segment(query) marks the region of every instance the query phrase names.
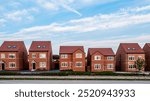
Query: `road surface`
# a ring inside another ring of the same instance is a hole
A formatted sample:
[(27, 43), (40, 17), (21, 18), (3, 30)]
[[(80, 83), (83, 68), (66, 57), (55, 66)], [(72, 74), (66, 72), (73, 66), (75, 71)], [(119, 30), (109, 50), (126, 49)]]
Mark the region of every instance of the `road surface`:
[(0, 84), (150, 84), (150, 81), (143, 81), (129, 80), (0, 80)]

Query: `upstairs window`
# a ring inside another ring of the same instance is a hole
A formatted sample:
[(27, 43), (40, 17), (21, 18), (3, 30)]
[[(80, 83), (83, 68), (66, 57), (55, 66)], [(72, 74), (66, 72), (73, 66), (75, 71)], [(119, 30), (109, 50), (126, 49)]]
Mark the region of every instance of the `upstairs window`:
[(15, 59), (16, 57), (16, 55), (14, 54), (9, 54), (9, 59)]
[(129, 56), (128, 59), (130, 61), (134, 61), (135, 59), (135, 57), (133, 56)]
[(96, 55), (95, 57), (94, 55), (94, 60), (101, 60), (101, 56), (100, 55)]
[(46, 58), (46, 54), (44, 53), (40, 53), (39, 56), (39, 58)]
[(113, 56), (109, 56), (108, 55), (107, 60), (114, 60), (114, 57)]
[(5, 54), (1, 54), (1, 59), (5, 58)]
[(68, 58), (68, 55), (66, 54), (61, 54), (61, 58), (64, 58), (62, 59), (67, 58)]
[(34, 53), (32, 53), (32, 58), (36, 58), (36, 54)]
[(82, 58), (82, 53), (76, 53), (76, 58)]

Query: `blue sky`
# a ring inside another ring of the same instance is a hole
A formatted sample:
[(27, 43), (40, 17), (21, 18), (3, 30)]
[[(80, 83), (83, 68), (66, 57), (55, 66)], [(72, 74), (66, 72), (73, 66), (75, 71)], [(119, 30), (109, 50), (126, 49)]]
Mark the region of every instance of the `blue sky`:
[(59, 45), (84, 45), (86, 51), (87, 48), (98, 47), (104, 48), (105, 47), (112, 47), (115, 52), (118, 47), (119, 43), (130, 42), (138, 42), (142, 47), (146, 43), (150, 42), (150, 0), (0, 0), (0, 44), (6, 40), (23, 40), (25, 43), (27, 48), (29, 48), (32, 41), (39, 40), (48, 40), (52, 41), (53, 54), (57, 54), (59, 51)]

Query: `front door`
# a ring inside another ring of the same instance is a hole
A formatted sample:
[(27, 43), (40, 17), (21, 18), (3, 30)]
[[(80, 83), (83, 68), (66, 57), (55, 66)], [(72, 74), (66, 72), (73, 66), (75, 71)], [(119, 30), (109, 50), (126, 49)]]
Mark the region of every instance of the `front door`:
[(36, 68), (36, 63), (32, 63), (32, 69), (35, 70)]
[(5, 65), (6, 64), (2, 63), (2, 70), (5, 70)]

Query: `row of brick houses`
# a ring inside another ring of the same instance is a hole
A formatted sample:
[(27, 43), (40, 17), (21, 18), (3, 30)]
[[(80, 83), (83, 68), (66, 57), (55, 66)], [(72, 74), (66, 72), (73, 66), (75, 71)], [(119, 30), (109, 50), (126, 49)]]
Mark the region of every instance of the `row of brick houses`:
[(66, 70), (79, 71), (83, 71), (81, 72), (88, 71), (92, 72), (111, 71), (121, 71), (132, 72), (137, 71), (137, 70), (134, 65), (135, 65), (135, 61), (139, 58), (143, 59), (146, 61), (146, 65), (143, 69), (143, 71), (150, 71), (150, 43), (146, 43), (142, 50), (138, 43), (121, 43), (118, 48), (118, 49), (115, 56), (115, 54), (112, 49), (113, 48), (90, 48), (88, 49), (87, 58), (85, 55), (84, 47), (82, 46), (60, 46), (59, 55), (53, 55), (52, 52), (52, 46), (50, 41), (33, 41), (29, 49), (29, 53), (28, 53), (24, 43), (23, 41), (4, 41), (0, 48), (0, 70), (28, 70), (32, 71), (39, 70), (48, 70), (46, 71), (52, 70), (57, 68), (58, 69), (62, 71)]

